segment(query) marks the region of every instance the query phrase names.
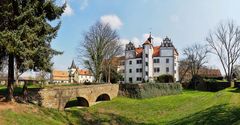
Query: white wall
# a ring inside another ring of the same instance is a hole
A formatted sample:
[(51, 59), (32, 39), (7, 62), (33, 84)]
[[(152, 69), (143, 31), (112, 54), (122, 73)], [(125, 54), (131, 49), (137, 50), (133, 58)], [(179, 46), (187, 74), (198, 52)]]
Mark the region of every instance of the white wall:
[(85, 75), (78, 75), (78, 81), (79, 83), (83, 83), (88, 81), (89, 82), (93, 82), (94, 81), (94, 77), (93, 76)]
[[(125, 78), (124, 76), (125, 83), (129, 83), (129, 79), (130, 77), (132, 78), (132, 82), (135, 83), (137, 83), (136, 79), (138, 78), (136, 77), (142, 77), (142, 73), (137, 73), (136, 70), (138, 68), (142, 68), (142, 64), (137, 64), (137, 60), (142, 59), (140, 58), (137, 58), (133, 59), (129, 59), (125, 60), (125, 68), (126, 66), (125, 71)], [(129, 69), (132, 69), (132, 73), (129, 73)], [(132, 63), (130, 66), (129, 61), (132, 61)]]
[(160, 50), (160, 55), (163, 56), (173, 56), (173, 49), (175, 48), (171, 47), (161, 47)]
[[(153, 79), (153, 57), (152, 59), (153, 51), (153, 46), (150, 44), (146, 44), (145, 46), (144, 44), (143, 55), (143, 77), (145, 81), (152, 81)], [(148, 62), (148, 66), (146, 66), (146, 62)], [(148, 56), (146, 59), (146, 54), (148, 54)], [(148, 75), (146, 75), (146, 72), (148, 72)]]

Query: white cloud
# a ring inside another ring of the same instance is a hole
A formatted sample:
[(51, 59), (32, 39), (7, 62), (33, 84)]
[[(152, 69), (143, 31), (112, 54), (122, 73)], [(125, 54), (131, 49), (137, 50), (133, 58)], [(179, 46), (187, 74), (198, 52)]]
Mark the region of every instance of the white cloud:
[(140, 45), (141, 45), (141, 39), (140, 41), (137, 37), (133, 37), (131, 41), (133, 42), (136, 47)]
[(88, 4), (89, 0), (80, 0), (80, 5), (81, 3), (80, 9), (83, 10), (88, 6)]
[(66, 7), (63, 14), (65, 16), (70, 16), (74, 14), (74, 12), (72, 8), (71, 8), (69, 4), (66, 4)]
[(129, 40), (127, 39), (120, 39), (121, 44), (125, 47), (125, 45), (129, 43)]
[(120, 39), (120, 41), (125, 48), (125, 45), (129, 43), (130, 41), (137, 47), (142, 44), (138, 38), (136, 37), (131, 38), (133, 39)]
[(123, 24), (122, 23), (119, 17), (115, 15), (107, 15), (100, 17), (100, 19), (101, 23), (105, 24), (109, 24), (111, 28), (115, 30), (116, 29), (120, 29)]

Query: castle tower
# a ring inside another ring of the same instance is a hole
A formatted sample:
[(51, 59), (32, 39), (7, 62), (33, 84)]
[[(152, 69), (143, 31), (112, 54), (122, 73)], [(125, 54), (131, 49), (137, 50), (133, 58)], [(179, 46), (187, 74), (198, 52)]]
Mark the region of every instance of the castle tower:
[(147, 82), (153, 81), (153, 47), (152, 43), (153, 38), (151, 36), (151, 32), (149, 36), (149, 37), (143, 44), (143, 53), (142, 57), (143, 61), (142, 59), (143, 65), (143, 77), (142, 77), (145, 82), (149, 81)]
[(130, 41), (127, 45), (126, 43), (125, 53), (126, 57), (125, 55), (125, 59), (135, 58), (136, 54), (135, 53), (135, 48), (134, 44)]
[(178, 81), (179, 79), (178, 60), (178, 54), (171, 40), (167, 37), (165, 38), (164, 38), (162, 43), (161, 44), (160, 51), (160, 55), (162, 58), (163, 59), (162, 62), (164, 62), (163, 68), (162, 66), (161, 69), (165, 70), (167, 74), (173, 74), (173, 75), (175, 79), (175, 81)]
[(72, 64), (71, 65), (68, 69), (69, 69), (69, 82), (72, 83), (74, 82), (74, 73), (75, 73), (77, 69), (77, 65), (76, 67), (74, 60), (72, 60)]

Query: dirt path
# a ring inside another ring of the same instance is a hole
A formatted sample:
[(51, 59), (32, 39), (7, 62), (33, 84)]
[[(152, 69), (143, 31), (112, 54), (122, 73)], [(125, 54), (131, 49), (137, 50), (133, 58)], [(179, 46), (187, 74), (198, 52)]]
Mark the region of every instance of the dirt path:
[(0, 111), (9, 109), (13, 109), (13, 110), (17, 108), (18, 106), (19, 105), (14, 102), (0, 102)]

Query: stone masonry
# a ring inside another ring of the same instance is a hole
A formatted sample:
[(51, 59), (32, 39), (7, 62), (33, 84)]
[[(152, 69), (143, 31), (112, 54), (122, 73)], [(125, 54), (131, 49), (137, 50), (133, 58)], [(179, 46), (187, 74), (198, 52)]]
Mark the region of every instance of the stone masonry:
[[(118, 96), (119, 86), (118, 84), (103, 84), (99, 85), (94, 85), (74, 86), (66, 86), (46, 88), (39, 90), (39, 92), (38, 92), (41, 98), (40, 105), (44, 107), (57, 109), (62, 110), (64, 109), (68, 101), (75, 99), (84, 99), (86, 103), (87, 101), (88, 106), (94, 105), (99, 97), (102, 95), (109, 96), (107, 97), (111, 100), (113, 98)], [(84, 100), (79, 100), (82, 101)]]

